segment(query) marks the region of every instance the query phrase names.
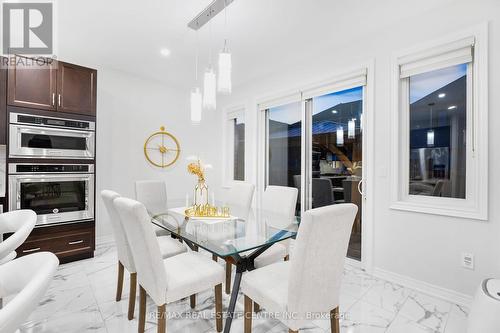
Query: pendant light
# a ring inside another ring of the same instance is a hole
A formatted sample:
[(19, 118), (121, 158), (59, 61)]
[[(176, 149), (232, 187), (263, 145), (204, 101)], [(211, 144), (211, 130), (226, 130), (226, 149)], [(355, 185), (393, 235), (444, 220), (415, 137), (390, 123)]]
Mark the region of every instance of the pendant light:
[(201, 123), (202, 113), (202, 95), (198, 86), (198, 35), (196, 35), (196, 44), (195, 75), (195, 82), (196, 86), (191, 92), (190, 99), (191, 117), (191, 121), (196, 124)]
[(225, 31), (226, 37), (224, 41), (224, 46), (222, 50), (219, 54), (218, 65), (218, 92), (224, 94), (230, 94), (232, 90), (232, 82), (231, 78), (232, 66), (232, 61), (231, 54), (228, 48), (227, 27), (227, 6), (224, 10), (225, 18)]
[(430, 106), (430, 128), (427, 132), (427, 146), (430, 147), (434, 147), (435, 135), (433, 128), (433, 109), (434, 103), (429, 103), (428, 106)]
[(354, 118), (348, 122), (348, 138), (350, 139), (354, 139), (355, 137), (355, 118)]
[(339, 126), (337, 129), (336, 134), (336, 142), (337, 146), (343, 146), (344, 144), (344, 133), (343, 126)]
[(209, 110), (214, 110), (216, 107), (216, 75), (214, 70), (212, 66), (212, 51), (211, 46), (212, 26), (210, 22), (210, 35), (209, 58), (209, 64), (204, 74), (204, 80), (203, 103), (203, 107)]

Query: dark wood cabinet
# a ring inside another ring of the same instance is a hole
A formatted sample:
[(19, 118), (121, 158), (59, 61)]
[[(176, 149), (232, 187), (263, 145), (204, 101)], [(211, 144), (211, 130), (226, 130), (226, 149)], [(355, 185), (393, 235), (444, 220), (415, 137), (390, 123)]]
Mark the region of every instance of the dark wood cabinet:
[(57, 71), (58, 75), (57, 85), (58, 93), (58, 102), (57, 107), (58, 111), (72, 113), (91, 115), (95, 115), (96, 105), (96, 80), (97, 72), (91, 69), (63, 62), (59, 62)]
[(19, 56), (15, 56), (15, 61), (11, 61), (8, 70), (8, 85), (7, 83), (8, 94), (7, 105), (23, 107), (47, 110), (56, 110), (57, 74), (54, 63), (41, 66), (37, 66), (30, 58)]
[(52, 63), (41, 66), (33, 65), (32, 60), (28, 58), (20, 56), (16, 56), (14, 63), (11, 61), (8, 71), (7, 89), (8, 95), (7, 104), (13, 106), (85, 115), (95, 116), (96, 112), (96, 86), (97, 74), (96, 70), (63, 62), (53, 60)]
[(95, 246), (95, 239), (94, 235), (95, 229), (95, 222), (93, 221), (70, 224), (51, 226), (38, 227), (34, 229), (28, 238), (16, 251), (18, 256), (23, 256), (38, 252), (47, 251), (56, 254), (61, 263), (93, 257)]

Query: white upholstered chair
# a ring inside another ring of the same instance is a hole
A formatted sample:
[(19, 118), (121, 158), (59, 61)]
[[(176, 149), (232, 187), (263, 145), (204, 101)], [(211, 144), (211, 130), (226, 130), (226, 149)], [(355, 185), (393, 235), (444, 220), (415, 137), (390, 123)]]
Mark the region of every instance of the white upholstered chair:
[(37, 216), (35, 212), (31, 210), (19, 210), (0, 214), (0, 236), (6, 233), (13, 233), (12, 235), (0, 243), (0, 264), (3, 264), (15, 258), (17, 255), (15, 251), (27, 238), (35, 226), (37, 220)]
[(216, 323), (217, 331), (222, 331), (222, 284), (224, 280), (224, 271), (221, 266), (196, 252), (188, 252), (162, 260), (158, 244), (155, 240), (155, 234), (145, 206), (139, 202), (124, 198), (118, 198), (114, 200), (114, 204), (123, 224), (137, 271), (137, 277), (140, 287), (139, 332), (144, 332), (146, 311), (146, 294), (150, 296), (158, 308), (158, 333), (166, 333), (166, 304), (177, 301), (211, 288), (215, 288), (216, 310)]
[[(144, 204), (149, 213), (154, 215), (167, 212), (168, 208), (167, 201), (168, 198), (167, 193), (167, 186), (165, 181), (150, 180), (146, 180), (142, 181), (135, 181), (135, 192), (136, 200)], [(153, 226), (155, 233), (159, 236), (163, 235), (167, 235), (170, 233), (164, 229), (157, 226)]]
[[(119, 215), (114, 206), (113, 201), (120, 196), (117, 192), (105, 190), (100, 192), (110, 220), (117, 249), (118, 263), (118, 276), (116, 296), (116, 302), (120, 301), (122, 293), (124, 276), (125, 267), (130, 274), (130, 290), (129, 297), (128, 320), (133, 319), (135, 307), (137, 279), (136, 268), (130, 248)], [(157, 236), (156, 239), (159, 245), (162, 258), (167, 258), (187, 251), (186, 246), (168, 236)]]
[[(268, 186), (263, 196), (262, 203), (262, 210), (271, 215), (280, 216), (287, 220), (294, 217), (298, 190), (295, 188), (276, 186)], [(255, 187), (252, 183), (238, 182), (228, 191), (227, 195), (226, 204), (230, 207), (240, 207), (247, 212), (250, 210)], [(288, 252), (288, 242), (276, 243), (255, 259), (254, 264), (256, 268), (263, 267), (267, 265), (287, 258)], [(231, 276), (232, 264), (226, 261), (226, 277), (225, 292), (230, 295), (231, 287)], [(242, 253), (242, 255), (250, 255), (254, 250)], [(232, 209), (231, 214), (238, 216)]]
[(51, 282), (59, 264), (57, 257), (53, 253), (45, 252), (41, 252), (19, 258), (0, 266), (0, 297), (7, 299), (11, 296), (14, 297), (3, 304), (3, 308), (0, 311), (0, 332), (5, 333), (13, 333), (26, 321), (30, 314), (34, 311), (45, 294)]
[[(298, 189), (293, 187), (275, 186), (267, 186), (262, 198), (262, 211), (272, 216), (276, 216), (284, 220), (289, 221), (295, 217), (296, 208), (298, 193)], [(284, 259), (287, 260), (289, 255), (289, 240), (288, 240), (274, 244), (255, 260), (255, 267), (259, 268)]]
[(355, 204), (338, 204), (310, 210), (305, 212), (301, 222), (295, 244), (294, 254), (288, 262), (280, 262), (246, 273), (243, 277), (241, 284), (241, 290), (245, 295), (245, 333), (251, 333), (251, 321), (252, 301), (256, 302), (270, 312), (280, 314), (279, 319), (288, 326), (291, 332), (297, 332), (306, 325), (312, 314), (330, 314), (332, 332), (339, 333), (339, 315), (338, 311), (341, 281), (343, 274), (345, 260), (353, 223), (358, 209)]

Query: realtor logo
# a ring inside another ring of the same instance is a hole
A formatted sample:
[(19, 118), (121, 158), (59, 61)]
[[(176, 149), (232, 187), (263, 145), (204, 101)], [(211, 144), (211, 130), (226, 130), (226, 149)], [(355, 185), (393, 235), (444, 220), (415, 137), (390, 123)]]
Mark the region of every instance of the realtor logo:
[(53, 3), (3, 3), (3, 54), (47, 55), (53, 53)]

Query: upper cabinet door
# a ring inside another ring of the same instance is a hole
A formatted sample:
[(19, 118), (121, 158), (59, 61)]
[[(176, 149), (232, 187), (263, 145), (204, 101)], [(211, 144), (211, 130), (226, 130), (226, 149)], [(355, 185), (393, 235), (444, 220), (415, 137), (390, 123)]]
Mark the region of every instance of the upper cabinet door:
[(20, 56), (16, 56), (15, 65), (9, 66), (8, 73), (8, 81), (7, 86), (8, 92), (7, 105), (48, 110), (56, 110), (56, 90), (57, 73), (54, 64), (47, 65), (43, 68), (37, 66), (28, 58)]
[(58, 62), (58, 81), (57, 85), (58, 89), (57, 104), (58, 111), (94, 116), (96, 113), (96, 89), (97, 73), (95, 70), (63, 62)]

